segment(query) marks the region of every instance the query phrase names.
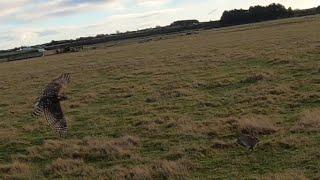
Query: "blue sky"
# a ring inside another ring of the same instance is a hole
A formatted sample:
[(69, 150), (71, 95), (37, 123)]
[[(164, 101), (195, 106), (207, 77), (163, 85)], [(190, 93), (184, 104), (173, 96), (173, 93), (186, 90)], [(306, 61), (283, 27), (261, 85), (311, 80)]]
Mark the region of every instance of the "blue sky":
[(118, 30), (122, 32), (129, 30), (134, 30), (152, 27), (159, 25), (167, 25), (176, 20), (189, 19), (197, 19), (201, 21), (215, 20), (219, 19), (223, 11), (238, 8), (247, 8), (253, 5), (266, 5), (272, 3), (281, 3), (287, 7), (298, 8), (305, 8), (314, 7), (320, 5), (320, 0), (218, 0), (0, 0), (0, 49), (4, 49), (26, 45), (31, 45), (48, 42), (52, 40), (72, 39), (83, 36), (92, 36), (99, 34), (113, 33)]

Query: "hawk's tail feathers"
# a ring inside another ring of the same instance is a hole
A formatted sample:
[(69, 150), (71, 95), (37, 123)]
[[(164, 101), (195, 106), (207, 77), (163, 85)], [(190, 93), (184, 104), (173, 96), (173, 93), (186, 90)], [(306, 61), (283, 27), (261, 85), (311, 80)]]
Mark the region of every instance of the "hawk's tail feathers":
[(61, 74), (59, 78), (58, 78), (61, 83), (64, 84), (68, 84), (70, 81), (70, 73), (64, 73), (62, 74)]
[(59, 124), (53, 124), (55, 125), (50, 124), (50, 125), (59, 136), (61, 138), (66, 138), (67, 136), (68, 131), (68, 127), (66, 126), (61, 126), (61, 124), (57, 125)]
[(68, 133), (68, 128), (66, 127), (62, 127), (64, 128), (60, 128), (55, 131), (59, 134), (59, 136), (62, 138), (66, 138)]
[(48, 125), (62, 138), (66, 138), (68, 130), (68, 128), (66, 124), (65, 123), (65, 119), (55, 119), (51, 117), (53, 116), (47, 113), (44, 113), (46, 117)]
[(32, 114), (33, 116), (38, 117), (42, 115), (43, 113), (43, 106), (40, 105), (39, 102), (36, 102), (34, 106), (34, 110)]

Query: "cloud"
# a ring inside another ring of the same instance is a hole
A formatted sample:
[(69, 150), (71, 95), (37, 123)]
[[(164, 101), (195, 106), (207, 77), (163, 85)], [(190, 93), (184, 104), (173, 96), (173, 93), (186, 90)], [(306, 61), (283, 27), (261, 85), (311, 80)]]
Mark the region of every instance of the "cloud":
[(40, 37), (54, 35), (58, 34), (60, 33), (56, 30), (50, 29), (52, 30), (44, 30), (36, 33), (40, 36)]
[(180, 10), (180, 8), (174, 8), (170, 9), (165, 9), (154, 11), (152, 11), (145, 13), (140, 14), (135, 17), (137, 18), (149, 18), (155, 16), (157, 16), (168, 13), (172, 13), (176, 12)]
[[(15, 14), (13, 17), (5, 17), (8, 19), (12, 19), (21, 23), (23, 22), (28, 23), (36, 21), (43, 21), (54, 18), (60, 18), (80, 14), (108, 10), (112, 8), (125, 10), (125, 3), (130, 4), (127, 0), (53, 0), (49, 1), (43, 0), (19, 0), (18, 5), (23, 5), (23, 1), (24, 3), (32, 4), (29, 7), (28, 5), (23, 8), (13, 8), (15, 3), (11, 4), (12, 9), (9, 9), (11, 13), (3, 13), (3, 16)], [(134, 6), (143, 6), (149, 8), (154, 6), (159, 7), (172, 1), (173, 0), (132, 0)], [(148, 16), (154, 16), (162, 12), (154, 12), (154, 14), (147, 14), (144, 16), (139, 17), (144, 18)]]
[(12, 18), (15, 14), (23, 11), (24, 7), (24, 5), (30, 1), (31, 0), (11, 0), (13, 1), (1, 2), (0, 3), (0, 22), (4, 21), (8, 21), (12, 20)]
[(150, 6), (148, 7), (155, 6), (160, 6), (168, 3), (172, 1), (173, 0), (136, 0), (137, 5), (142, 6)]
[(115, 15), (107, 17), (108, 21), (112, 20), (125, 19), (142, 18), (146, 18), (154, 16), (158, 16), (169, 13), (177, 12), (181, 8), (167, 8), (169, 9), (164, 9), (149, 11), (148, 12), (136, 13), (123, 14)]
[(58, 18), (68, 16), (76, 15), (81, 13), (98, 11), (110, 5), (120, 2), (116, 0), (89, 0), (91, 1), (85, 0), (49, 0), (51, 1), (45, 0), (13, 0), (9, 2), (0, 2), (0, 22), (23, 22), (27, 23), (31, 21), (43, 21), (49, 18)]
[(11, 36), (10, 36), (4, 35), (6, 36), (0, 36), (0, 40), (3, 41), (12, 41), (15, 39)]

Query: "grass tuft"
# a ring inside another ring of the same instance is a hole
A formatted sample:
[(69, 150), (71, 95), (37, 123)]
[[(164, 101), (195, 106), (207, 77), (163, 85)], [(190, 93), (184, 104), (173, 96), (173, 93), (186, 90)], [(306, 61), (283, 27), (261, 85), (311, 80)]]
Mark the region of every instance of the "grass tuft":
[(267, 80), (270, 78), (265, 74), (259, 73), (261, 74), (254, 74), (250, 76), (249, 76), (245, 79), (240, 82), (244, 83), (255, 83), (263, 80)]
[(264, 180), (306, 180), (310, 179), (308, 178), (301, 172), (294, 170), (289, 170), (284, 172), (278, 173), (269, 173), (260, 177), (259, 179)]
[(49, 176), (57, 178), (76, 177), (93, 177), (91, 176), (95, 174), (95, 169), (91, 166), (83, 162), (83, 160), (75, 159), (63, 159), (59, 158), (52, 162), (52, 164), (47, 168), (47, 172)]
[(91, 159), (105, 159), (110, 160), (123, 159), (129, 158), (133, 155), (133, 151), (139, 143), (139, 141), (136, 137), (126, 136), (121, 138), (116, 139), (94, 138), (90, 137), (83, 140), (67, 140), (63, 141), (57, 140), (51, 140), (45, 141), (43, 145), (33, 147), (28, 149), (28, 154), (29, 158), (34, 159), (43, 159), (63, 157), (68, 158)]
[(264, 117), (249, 117), (247, 118), (243, 118), (238, 120), (238, 123), (240, 132), (247, 134), (255, 134), (264, 135), (271, 134), (275, 133), (278, 129), (272, 121)]
[(19, 179), (24, 178), (32, 177), (32, 173), (30, 165), (26, 163), (17, 161), (15, 161), (11, 164), (7, 165), (0, 165), (0, 178), (1, 176), (2, 175), (7, 178)]
[(300, 119), (296, 124), (291, 130), (293, 132), (319, 132), (320, 130), (320, 109), (312, 109), (314, 110), (309, 110), (305, 111)]

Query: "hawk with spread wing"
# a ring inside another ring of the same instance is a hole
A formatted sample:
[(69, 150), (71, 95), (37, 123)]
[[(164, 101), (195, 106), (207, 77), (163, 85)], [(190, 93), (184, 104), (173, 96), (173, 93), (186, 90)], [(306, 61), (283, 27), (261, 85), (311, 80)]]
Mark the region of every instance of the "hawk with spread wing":
[(60, 104), (60, 101), (68, 100), (66, 96), (60, 93), (60, 90), (66, 85), (70, 82), (70, 74), (66, 73), (60, 76), (56, 79), (55, 79), (50, 83), (46, 86), (41, 96), (39, 97), (34, 105), (34, 110), (33, 114), (36, 116), (40, 116), (44, 115), (45, 118), (52, 129), (61, 137), (66, 137), (68, 129), (66, 120)]

